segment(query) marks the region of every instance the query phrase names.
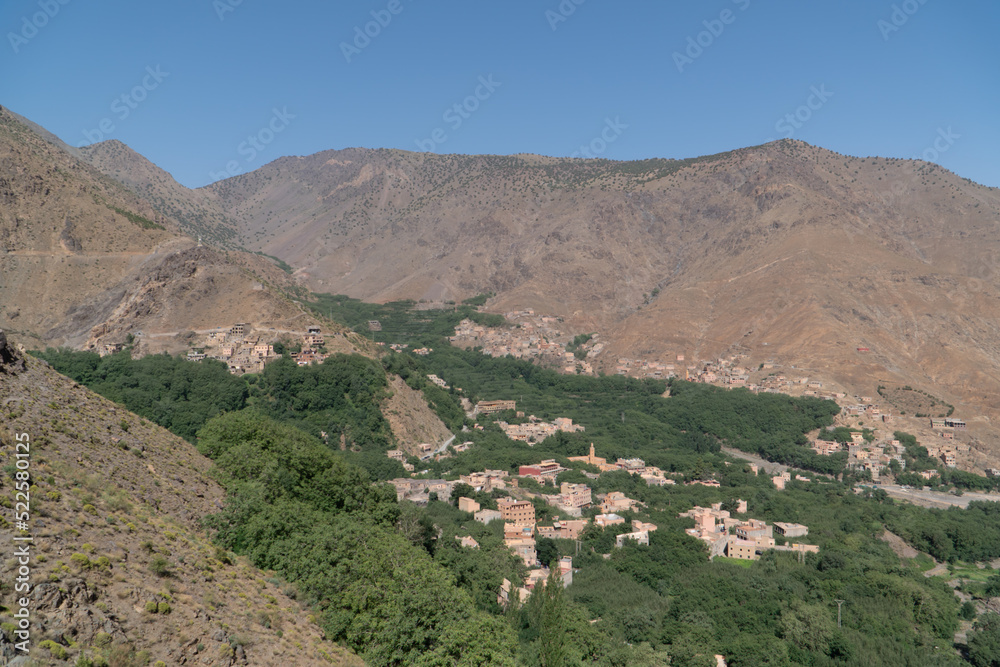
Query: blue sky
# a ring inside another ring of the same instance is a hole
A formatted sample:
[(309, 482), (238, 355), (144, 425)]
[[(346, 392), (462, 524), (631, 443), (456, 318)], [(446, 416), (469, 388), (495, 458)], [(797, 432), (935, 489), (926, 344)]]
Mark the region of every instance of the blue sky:
[(193, 188), (226, 174), (251, 171), (278, 157), (355, 146), (458, 153), (593, 155), (613, 159), (702, 156), (788, 136), (843, 153), (862, 156), (925, 157), (977, 182), (1000, 187), (1000, 42), (994, 34), (1000, 22), (1000, 3), (983, 0), (896, 0), (638, 2), (626, 0), (338, 0), (152, 0), (4, 0), (0, 5), (0, 103), (42, 125), (75, 146), (109, 138), (121, 140)]

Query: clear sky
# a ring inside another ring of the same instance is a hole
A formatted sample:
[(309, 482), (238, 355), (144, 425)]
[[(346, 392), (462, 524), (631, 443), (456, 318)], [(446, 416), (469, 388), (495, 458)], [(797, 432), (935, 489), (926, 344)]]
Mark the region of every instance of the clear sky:
[(788, 136), (843, 153), (861, 156), (925, 157), (977, 182), (1000, 187), (1000, 4), (994, 0), (713, 0), (698, 2), (605, 0), (104, 0), (3, 0), (0, 4), (0, 103), (46, 127), (74, 146), (110, 138), (121, 140), (191, 187), (257, 168), (279, 157), (354, 146), (459, 153), (590, 155), (622, 160), (651, 157), (682, 158), (719, 152)]

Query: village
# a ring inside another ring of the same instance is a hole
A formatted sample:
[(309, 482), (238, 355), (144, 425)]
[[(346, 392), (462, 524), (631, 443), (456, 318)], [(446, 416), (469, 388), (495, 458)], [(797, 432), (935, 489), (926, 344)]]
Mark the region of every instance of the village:
[[(516, 593), (523, 602), (539, 582), (545, 583), (550, 571), (539, 562), (536, 550), (536, 537), (576, 540), (589, 523), (602, 527), (626, 524), (623, 514), (636, 510), (642, 504), (617, 491), (595, 496), (588, 484), (560, 483), (558, 495), (535, 494), (519, 487), (523, 480), (530, 479), (542, 485), (555, 485), (557, 476), (568, 469), (553, 460), (544, 460), (537, 464), (520, 466), (516, 476), (504, 470), (486, 470), (460, 476), (457, 480), (402, 478), (390, 480), (397, 493), (397, 499), (423, 504), (435, 500), (450, 501), (454, 488), (462, 483), (477, 493), (490, 493), (497, 491), (513, 494), (496, 499), (497, 509), (484, 508), (470, 497), (458, 497), (456, 502), (459, 509), (470, 514), (475, 521), (487, 525), (494, 521), (503, 521), (504, 544), (529, 568), (524, 581), (517, 585), (505, 580), (504, 586), (498, 593), (498, 603), (505, 605), (512, 594)], [(657, 468), (645, 465), (640, 459), (620, 459), (613, 465), (596, 456), (592, 444), (590, 454), (568, 459), (599, 465), (602, 471), (622, 470), (656, 479), (655, 484), (677, 483)], [(627, 539), (643, 545), (649, 545), (649, 533), (658, 529), (654, 524), (633, 519), (630, 532), (617, 535), (616, 546), (621, 548)], [(562, 514), (554, 516), (551, 524), (536, 523), (535, 497), (555, 505)], [(558, 564), (560, 577), (565, 587), (572, 582), (572, 557), (563, 557)], [(479, 548), (478, 544), (471, 536), (459, 537), (462, 547)], [(589, 520), (581, 518), (583, 510), (598, 506), (601, 512)]]
[[(237, 323), (227, 327), (219, 327), (202, 334), (190, 343), (186, 359), (197, 362), (206, 359), (218, 360), (226, 364), (230, 372), (236, 375), (262, 372), (266, 365), (279, 359), (286, 355), (302, 366), (321, 363), (328, 355), (326, 348), (327, 343), (320, 326), (309, 326), (304, 332), (281, 332), (283, 338), (298, 339), (296, 344), (290, 344), (291, 349), (298, 347), (297, 351), (287, 350), (283, 344), (276, 342), (278, 334), (272, 330), (258, 330), (246, 323)], [(99, 348), (99, 355), (104, 356), (121, 351), (125, 343), (106, 343)]]
[[(524, 480), (530, 479), (539, 484), (555, 486), (558, 475), (567, 469), (554, 460), (544, 460), (537, 464), (520, 466), (515, 476), (505, 470), (486, 470), (459, 476), (457, 480), (405, 478), (389, 480), (396, 490), (398, 500), (424, 505), (434, 500), (450, 502), (456, 485), (467, 485), (477, 494), (499, 492), (507, 494), (496, 499), (497, 509), (484, 508), (474, 499), (463, 496), (453, 500), (457, 507), (479, 523), (503, 522), (504, 545), (529, 568), (523, 582), (505, 581), (498, 595), (498, 604), (506, 605), (515, 593), (523, 603), (539, 583), (544, 584), (551, 570), (538, 561), (537, 538), (577, 540), (589, 524), (603, 528), (629, 523), (631, 529), (615, 536), (616, 549), (631, 541), (639, 545), (649, 545), (650, 533), (658, 529), (654, 524), (633, 517), (645, 508), (642, 503), (617, 491), (596, 495), (588, 484), (561, 482), (558, 494), (536, 494), (523, 488)], [(685, 532), (709, 544), (709, 560), (721, 556), (743, 560), (756, 560), (767, 549), (803, 554), (819, 551), (816, 545), (786, 542), (787, 538), (808, 536), (808, 527), (794, 523), (776, 522), (771, 525), (754, 518), (736, 519), (718, 503), (710, 508), (696, 507), (678, 516), (691, 518), (695, 525)], [(567, 459), (597, 467), (602, 473), (623, 470), (640, 477), (649, 485), (676, 485), (679, 479), (638, 459), (618, 459), (614, 464), (596, 455), (593, 443), (588, 454)], [(533, 501), (538, 498), (555, 506), (560, 513), (544, 524), (536, 521), (536, 507)], [(573, 581), (572, 557), (563, 557), (558, 562), (558, 576), (565, 587)], [(782, 489), (793, 476), (786, 472), (771, 478), (777, 488)], [(480, 548), (475, 539), (468, 535), (456, 537), (464, 548)], [(733, 513), (747, 514), (747, 501), (738, 500)], [(718, 482), (698, 480), (687, 483), (718, 487)], [(588, 518), (581, 518), (584, 511), (592, 508), (600, 510)], [(809, 477), (795, 476), (798, 481), (810, 482)], [(757, 475), (758, 466), (750, 464), (750, 470)], [(592, 480), (599, 474), (585, 473)], [(389, 451), (389, 457), (399, 452)]]
[[(525, 309), (504, 314), (511, 326), (504, 328), (489, 328), (464, 320), (456, 327), (453, 344), (468, 347), (481, 347), (484, 354), (531, 360), (569, 374), (593, 374), (602, 366), (618, 375), (643, 379), (665, 380), (673, 378), (727, 388), (741, 388), (754, 393), (778, 393), (803, 397), (808, 396), (834, 401), (843, 409), (834, 426), (869, 429), (878, 434), (878, 443), (856, 441), (850, 445), (828, 442), (818, 438), (813, 448), (818, 454), (827, 455), (840, 451), (848, 451), (848, 467), (853, 470), (868, 470), (876, 482), (890, 467), (890, 461), (895, 460), (905, 469), (902, 446), (892, 436), (895, 430), (913, 430), (931, 457), (940, 460), (942, 466), (1000, 477), (1000, 469), (987, 462), (988, 447), (976, 445), (975, 439), (968, 436), (966, 421), (951, 417), (906, 417), (870, 396), (850, 395), (847, 390), (802, 373), (793, 367), (786, 369), (772, 358), (753, 365), (748, 351), (737, 351), (711, 360), (687, 361), (684, 353), (667, 355), (668, 359), (651, 360), (620, 357), (613, 362), (600, 359), (607, 345), (597, 334), (590, 335), (572, 352), (566, 351), (573, 338), (558, 329), (561, 318)], [(857, 346), (857, 355), (871, 354), (870, 347)], [(922, 478), (931, 479), (938, 471), (919, 471)]]
[(455, 330), (455, 335), (449, 338), (452, 344), (461, 347), (481, 347), (484, 354), (496, 357), (512, 356), (517, 359), (531, 360), (544, 366), (554, 368), (569, 374), (595, 375), (594, 369), (588, 358), (592, 358), (602, 351), (604, 344), (593, 339), (578, 349), (586, 354), (580, 355), (566, 348), (573, 340), (554, 327), (561, 318), (547, 315), (536, 315), (533, 308), (505, 313), (505, 317), (511, 325), (503, 328), (485, 327), (467, 319), (461, 321)]
[[(904, 448), (892, 435), (900, 418), (870, 396), (850, 396), (843, 388), (827, 386), (823, 381), (783, 370), (773, 359), (751, 366), (749, 353), (737, 352), (711, 360), (688, 363), (684, 354), (673, 355), (670, 361), (617, 358), (614, 368), (616, 375), (662, 380), (677, 377), (690, 381), (728, 388), (742, 388), (755, 393), (780, 393), (796, 396), (812, 396), (837, 402), (843, 410), (833, 425), (869, 429), (879, 436), (876, 443), (864, 439), (856, 432), (852, 443), (839, 443), (818, 437), (811, 447), (819, 455), (848, 451), (847, 468), (869, 472), (875, 482), (896, 462), (905, 471)], [(597, 334), (589, 335), (570, 353), (573, 339), (556, 328), (562, 319), (527, 309), (505, 313), (511, 326), (504, 328), (484, 327), (463, 319), (450, 340), (456, 345), (481, 347), (484, 354), (528, 359), (568, 374), (594, 374), (594, 364), (606, 346)], [(287, 356), (301, 366), (321, 363), (329, 355), (327, 339), (318, 325), (299, 332), (279, 332), (256, 329), (245, 322), (204, 332), (189, 343), (188, 360), (214, 359), (225, 363), (232, 374), (262, 373), (266, 365)], [(917, 434), (928, 453), (945, 467), (984, 471), (989, 476), (1000, 476), (1000, 469), (981, 464), (973, 445), (965, 437), (967, 422), (950, 417), (931, 417), (918, 421), (923, 427)], [(564, 417), (547, 423), (531, 415), (523, 423), (496, 422), (509, 438), (534, 444), (560, 431), (570, 433), (583, 431), (583, 427)], [(481, 401), (470, 416), (513, 409), (513, 401)], [(124, 343), (105, 344), (98, 350), (102, 357), (122, 350)], [(445, 390), (452, 389), (445, 379), (429, 373), (428, 380)], [(391, 343), (387, 346), (400, 353), (409, 349), (406, 344)], [(425, 445), (420, 458), (431, 458), (433, 448)], [(938, 471), (919, 471), (920, 476), (930, 480)], [(374, 320), (367, 323), (370, 330), (380, 330), (381, 324)], [(433, 350), (422, 348), (408, 351), (425, 356)], [(871, 352), (867, 347), (858, 347), (858, 354)]]

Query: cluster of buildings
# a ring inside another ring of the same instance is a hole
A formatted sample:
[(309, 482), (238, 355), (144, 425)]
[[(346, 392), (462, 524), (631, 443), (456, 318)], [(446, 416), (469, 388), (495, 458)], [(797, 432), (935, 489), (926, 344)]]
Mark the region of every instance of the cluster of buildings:
[[(516, 586), (506, 579), (498, 595), (498, 603), (505, 606), (516, 592), (522, 603), (540, 581), (543, 585), (550, 573), (548, 569), (540, 565), (537, 557), (536, 538), (543, 537), (554, 539), (577, 539), (588, 524), (587, 520), (579, 519), (560, 520), (557, 516), (551, 525), (537, 525), (534, 506), (531, 501), (505, 497), (497, 500), (498, 510), (482, 509), (479, 503), (469, 498), (458, 498), (458, 509), (472, 513), (476, 521), (486, 524), (496, 520), (503, 521), (505, 546), (526, 564), (529, 569), (521, 586)], [(590, 505), (591, 489), (585, 485), (563, 483), (559, 502), (576, 503), (581, 507)], [(633, 521), (633, 532), (617, 536), (616, 543), (619, 548), (629, 539), (644, 545), (649, 545), (649, 532), (657, 530), (656, 524)], [(564, 557), (559, 560), (559, 575), (564, 587), (572, 583), (572, 558)], [(624, 518), (616, 515), (600, 515), (594, 518), (595, 525), (606, 526), (624, 523)], [(463, 546), (478, 547), (471, 538), (461, 538)], [(614, 501), (635, 503), (618, 494)]]
[[(790, 471), (787, 470), (771, 477), (772, 482), (777, 490), (784, 490), (788, 482), (792, 481), (793, 477)], [(795, 473), (794, 478), (796, 481), (800, 481), (808, 483), (812, 481), (810, 478)], [(753, 473), (757, 474), (756, 469)], [(755, 466), (751, 466), (752, 470)]]
[[(776, 522), (770, 525), (763, 521), (751, 518), (744, 520), (731, 517), (730, 512), (722, 509), (721, 503), (717, 503), (708, 508), (698, 506), (678, 516), (693, 518), (696, 527), (685, 530), (688, 534), (705, 542), (709, 547), (709, 560), (721, 556), (746, 560), (755, 560), (766, 550), (776, 550), (793, 552), (801, 554), (820, 551), (817, 545), (795, 543), (778, 545), (773, 535), (777, 534), (783, 538), (803, 537), (808, 535), (808, 527), (797, 523)], [(738, 500), (737, 513), (744, 514), (748, 511), (746, 501)]]
[(663, 470), (655, 466), (647, 465), (642, 459), (636, 458), (626, 459), (618, 458), (615, 463), (608, 463), (606, 458), (596, 456), (594, 445), (591, 443), (589, 454), (585, 456), (568, 457), (568, 461), (581, 462), (597, 467), (602, 472), (607, 472), (619, 470), (624, 470), (634, 475), (638, 475), (650, 486), (660, 486), (677, 484), (675, 480), (667, 477)]
[[(686, 378), (687, 372), (683, 365), (678, 366), (671, 362), (650, 361), (641, 359), (634, 359), (621, 357), (616, 360), (615, 373), (632, 377), (643, 378), (666, 379), (678, 375), (678, 368)], [(678, 354), (676, 358), (678, 363), (683, 364), (685, 358), (683, 354)]]
[(515, 424), (510, 424), (504, 421), (496, 421), (498, 425), (510, 439), (524, 442), (531, 445), (541, 442), (550, 436), (560, 432), (572, 433), (585, 431), (585, 427), (573, 423), (571, 418), (555, 418), (552, 423), (541, 421), (532, 414), (525, 423)]
[[(848, 451), (847, 468), (858, 471), (870, 471), (873, 481), (878, 481), (893, 460), (897, 461), (901, 470), (906, 470), (905, 447), (896, 439), (869, 442), (865, 441), (862, 433), (854, 432), (852, 436), (852, 442), (844, 443), (819, 439), (813, 441), (811, 448), (819, 455), (829, 455), (844, 451)], [(958, 453), (968, 452), (971, 447), (967, 444), (955, 442), (950, 438), (938, 446), (932, 445), (925, 446), (929, 456), (939, 459), (946, 467), (953, 468), (957, 467)], [(937, 475), (937, 470), (918, 473), (926, 479)]]
[(867, 442), (861, 432), (851, 432), (852, 441), (848, 443), (818, 439), (812, 442), (811, 448), (818, 454), (826, 456), (843, 451), (848, 451), (846, 468), (857, 471), (870, 471), (873, 480), (877, 480), (894, 459), (905, 470), (905, 448), (896, 438), (889, 441)]
[[(273, 343), (267, 342), (264, 335), (255, 331), (250, 324), (236, 323), (227, 329), (223, 328), (207, 333), (199, 346), (187, 353), (187, 359), (193, 361), (201, 361), (207, 358), (219, 360), (227, 364), (231, 373), (235, 374), (256, 373), (262, 372), (266, 364), (283, 356), (275, 352)], [(318, 350), (323, 347), (325, 342), (320, 326), (310, 326), (305, 333), (301, 334), (301, 352), (288, 354), (301, 366), (322, 362), (327, 356)]]
[(414, 465), (407, 462), (408, 455), (402, 450), (388, 450), (386, 454), (388, 458), (395, 460), (401, 463), (406, 471), (412, 473), (414, 470)]
[[(750, 381), (750, 374), (753, 370), (745, 365), (749, 359), (749, 355), (745, 353), (737, 353), (711, 361), (706, 361), (687, 368), (687, 380), (722, 386), (756, 388)], [(768, 363), (773, 367), (773, 361)]]
[(194, 361), (200, 361), (206, 358), (217, 359), (227, 364), (231, 373), (235, 374), (254, 373), (262, 372), (266, 364), (277, 359), (282, 355), (275, 354), (273, 344), (264, 341), (261, 335), (255, 333), (249, 324), (238, 323), (233, 325), (227, 330), (220, 330), (208, 333), (204, 342), (203, 352), (194, 351), (188, 352), (187, 359)]
[(566, 346), (571, 338), (553, 326), (559, 322), (559, 318), (545, 315), (536, 315), (531, 308), (504, 314), (511, 326), (499, 328), (482, 326), (468, 319), (462, 320), (456, 327), (454, 336), (450, 337), (451, 343), (466, 347), (481, 347), (484, 354), (495, 357), (511, 356), (518, 359), (526, 359), (559, 369), (566, 373), (594, 375), (594, 371), (591, 362), (587, 360), (603, 350), (604, 344), (592, 340), (584, 345), (588, 355), (583, 359), (578, 359), (574, 353), (567, 351)]
[(452, 490), (457, 482), (440, 479), (427, 479), (397, 478), (388, 481), (395, 487), (398, 501), (408, 500), (417, 504), (426, 505), (429, 501), (432, 494), (436, 494), (437, 499), (446, 502), (450, 500)]
[[(536, 536), (576, 540), (589, 522), (579, 518), (584, 510), (599, 502), (602, 513), (593, 518), (596, 525), (603, 527), (625, 523), (625, 519), (617, 513), (633, 510), (641, 504), (618, 491), (595, 497), (588, 484), (564, 482), (559, 485), (559, 494), (545, 497), (546, 501), (554, 505), (571, 518), (562, 520), (556, 517), (552, 525), (536, 525), (535, 507), (531, 500), (508, 497), (498, 498), (496, 510), (482, 508), (474, 499), (463, 497), (458, 498), (458, 509), (473, 514), (475, 520), (484, 524), (497, 520), (504, 521), (505, 545), (530, 567), (538, 566), (535, 545)], [(461, 476), (459, 481), (470, 486), (477, 492), (488, 492), (518, 487), (517, 478), (511, 478), (506, 471), (486, 470)], [(545, 482), (555, 480), (555, 476), (564, 469), (551, 459), (535, 465), (520, 467), (518, 478), (528, 477)], [(437, 489), (439, 498), (444, 498), (440, 480), (420, 480), (418, 484), (407, 484), (408, 480), (394, 480), (399, 498), (405, 497), (400, 488), (406, 493), (421, 495)], [(645, 536), (635, 535), (635, 540), (648, 545), (648, 532), (656, 529), (656, 525), (633, 521), (635, 533), (646, 532)]]
[[(536, 587), (545, 585), (549, 576), (549, 568), (538, 568), (529, 570), (522, 585), (517, 587), (509, 579), (504, 578), (497, 597), (497, 603), (504, 608), (508, 606), (512, 597), (516, 597), (518, 603), (523, 604), (528, 598)], [(558, 563), (558, 575), (563, 587), (569, 586), (572, 582), (573, 569), (571, 557), (562, 557)]]

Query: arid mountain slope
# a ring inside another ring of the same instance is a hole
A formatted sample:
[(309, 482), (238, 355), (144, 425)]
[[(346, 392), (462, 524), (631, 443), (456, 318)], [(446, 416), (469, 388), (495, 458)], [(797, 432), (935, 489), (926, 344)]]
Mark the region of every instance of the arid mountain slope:
[(868, 248), (878, 244), (906, 257), (939, 262), (943, 268), (984, 274), (993, 258), (978, 248), (974, 263), (965, 255), (954, 261), (928, 255), (947, 237), (957, 251), (966, 241), (993, 240), (993, 226), (1000, 218), (1000, 195), (929, 164), (909, 161), (849, 158), (797, 142), (785, 141), (689, 161), (653, 160), (626, 164), (601, 160), (562, 160), (529, 156), (442, 156), (398, 151), (349, 149), (280, 159), (256, 171), (209, 186), (238, 219), (246, 247), (279, 256), (295, 266), (313, 287), (373, 299), (467, 296), (478, 291), (493, 291), (514, 301), (549, 301), (570, 316), (577, 309), (616, 321), (643, 302), (642, 295), (687, 280), (728, 279), (761, 267), (758, 255), (798, 234), (842, 229)]
[(82, 159), (102, 172), (131, 188), (163, 214), (177, 221), (181, 229), (194, 239), (201, 237), (214, 245), (225, 247), (235, 247), (236, 235), (234, 223), (220, 206), (215, 196), (206, 189), (191, 190), (179, 184), (167, 173), (119, 141), (110, 140), (78, 149)]
[[(193, 446), (54, 372), (43, 362), (16, 353), (0, 333), (0, 456), (5, 467), (15, 461), (15, 441), (26, 442), (31, 480), (28, 533), (32, 537), (30, 567), (31, 656), (39, 664), (71, 664), (80, 654), (118, 656), (111, 664), (303, 665), (361, 665), (361, 661), (347, 650), (323, 640), (323, 632), (285, 589), (259, 570), (213, 546), (198, 521), (220, 508), (224, 490), (206, 473), (212, 465)], [(6, 628), (17, 605), (12, 585), (0, 589), (4, 628), (0, 633), (0, 664), (19, 655)], [(13, 512), (6, 511), (0, 521), (0, 536), (8, 546), (14, 544)], [(18, 561), (7, 557), (2, 564), (3, 582), (14, 582)], [(0, 486), (5, 504), (14, 500), (14, 483), (5, 471)], [(142, 650), (149, 660), (138, 660)], [(123, 661), (131, 653), (136, 661)]]
[[(623, 162), (519, 156), (465, 156), (354, 149), (283, 158), (202, 190), (236, 224), (242, 246), (279, 257), (296, 268), (295, 278), (313, 290), (377, 300), (404, 298), (446, 300), (495, 291), (490, 310), (530, 307), (564, 317), (571, 332), (600, 331), (609, 343), (597, 366), (611, 372), (618, 356), (702, 359), (739, 347), (756, 363), (768, 360), (838, 382), (858, 393), (872, 394), (878, 383), (912, 383), (950, 402), (967, 418), (1000, 419), (1000, 332), (994, 323), (1000, 311), (1000, 191), (978, 185), (934, 165), (918, 161), (844, 156), (792, 140), (694, 159)], [(130, 171), (131, 184), (140, 192), (162, 189), (165, 176), (145, 167)], [(142, 159), (109, 145), (90, 148), (91, 155), (120, 155), (123, 166)]]
[(381, 410), (389, 423), (399, 448), (409, 454), (420, 456), (419, 444), (426, 443), (440, 445), (452, 436), (447, 427), (429, 407), (422, 393), (411, 388), (397, 375), (389, 375), (390, 397), (384, 400)]
[(239, 321), (277, 327), (304, 320), (303, 310), (263, 284), (281, 284), (288, 277), (269, 260), (245, 253), (225, 253), (202, 246), (183, 233), (178, 224), (121, 184), (80, 161), (18, 120), (12, 113), (0, 111), (0, 327), (16, 333), (28, 345), (66, 344), (79, 347), (120, 340), (129, 332), (161, 333), (213, 327)]
[(463, 298), (485, 290), (498, 293), (488, 306), (497, 311), (528, 306), (565, 317), (571, 331), (603, 331), (610, 344), (603, 357), (605, 371), (621, 356), (708, 358), (740, 345), (756, 362), (770, 359), (842, 382), (859, 392), (872, 393), (879, 381), (919, 384), (974, 414), (1000, 417), (1000, 332), (994, 323), (1000, 311), (1000, 191), (975, 184), (933, 164), (907, 160), (848, 157), (791, 140), (685, 161), (653, 160), (631, 163), (518, 156), (443, 156), (396, 151), (351, 149), (280, 159), (258, 170), (209, 186), (238, 221), (244, 245), (286, 259), (310, 288), (377, 300)]

